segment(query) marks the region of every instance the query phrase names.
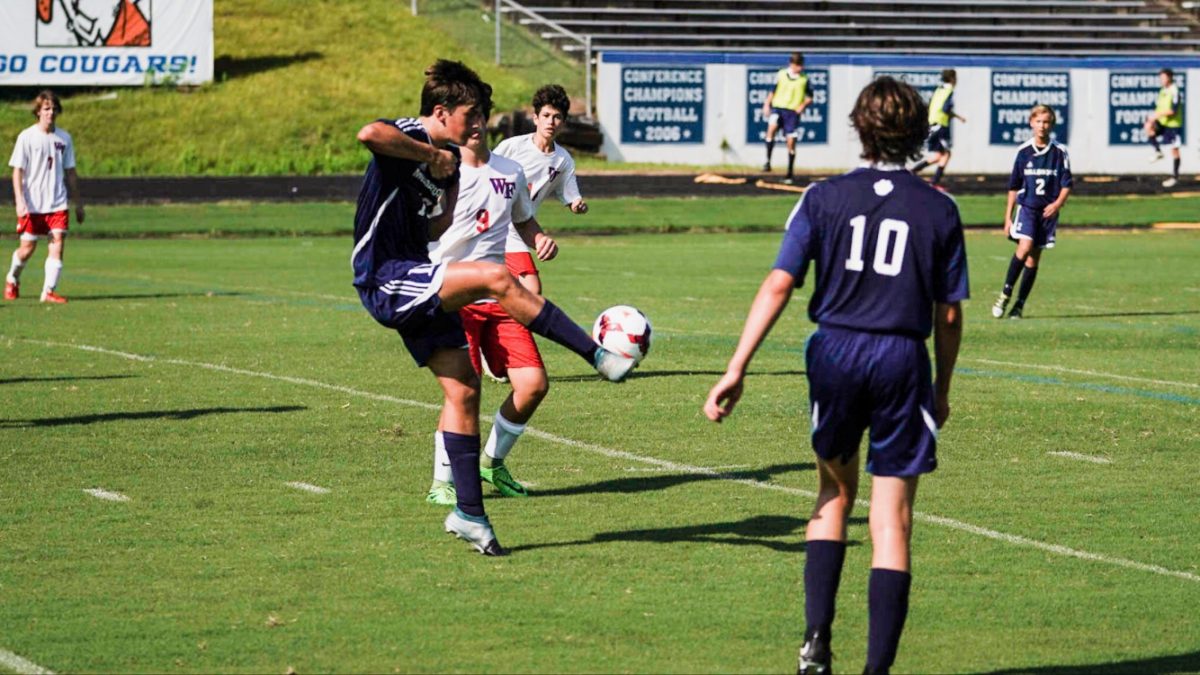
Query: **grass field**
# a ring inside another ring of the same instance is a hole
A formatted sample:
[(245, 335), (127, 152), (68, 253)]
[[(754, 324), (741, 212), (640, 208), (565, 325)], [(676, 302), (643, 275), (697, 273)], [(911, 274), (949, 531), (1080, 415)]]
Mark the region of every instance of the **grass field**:
[[(56, 672), (484, 671), (489, 672), (790, 672), (802, 628), (803, 527), (814, 487), (802, 353), (809, 332), (802, 288), (755, 362), (736, 416), (720, 427), (702, 420), (701, 400), (724, 367), (755, 289), (775, 254), (777, 233), (566, 236), (560, 259), (544, 266), (547, 293), (583, 323), (616, 302), (636, 304), (656, 323), (654, 349), (634, 378), (620, 386), (599, 382), (584, 363), (553, 345), (545, 347), (553, 389), (509, 463), (536, 494), (527, 500), (489, 499), (488, 508), (511, 558), (485, 559), (439, 531), (444, 510), (424, 504), (438, 394), (432, 378), (414, 367), (395, 336), (367, 318), (349, 286), (347, 237), (73, 240), (61, 289), (72, 303), (48, 308), (29, 298), (0, 306), (0, 668), (21, 669), (15, 655)], [(992, 232), (968, 234), (973, 295), (937, 472), (922, 482), (915, 535), (914, 596), (896, 672), (1200, 672), (1200, 565), (1196, 557), (1200, 431), (1200, 234), (1192, 232), (1065, 233), (1047, 256), (1024, 322), (994, 321), (988, 311), (1012, 247)], [(860, 672), (865, 652), (866, 580), (870, 549), (863, 509), (854, 522), (835, 631), (838, 671)], [(170, 209), (121, 210), (127, 220), (162, 221)], [(26, 296), (40, 284), (41, 253), (25, 276)], [(489, 417), (505, 390), (488, 383), (483, 406)], [(125, 495), (123, 503), (96, 498), (87, 488)], [(328, 489), (320, 495), (289, 486), (294, 481)], [(329, 206), (313, 205), (309, 218), (325, 220)]]

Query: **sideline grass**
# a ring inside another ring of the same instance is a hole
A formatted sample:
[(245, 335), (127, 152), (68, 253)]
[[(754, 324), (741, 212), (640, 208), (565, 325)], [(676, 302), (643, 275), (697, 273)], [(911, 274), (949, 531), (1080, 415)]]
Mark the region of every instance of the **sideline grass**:
[[(124, 672), (445, 671), (524, 672), (779, 672), (792, 669), (800, 634), (803, 524), (812, 502), (801, 497), (528, 437), (511, 456), (515, 475), (535, 484), (533, 498), (487, 502), (511, 558), (485, 560), (438, 530), (444, 511), (423, 504), (435, 412), (356, 392), (433, 404), (440, 400), (431, 377), (411, 366), (396, 337), (367, 319), (349, 287), (345, 241), (327, 238), (80, 242), (72, 248), (63, 287), (72, 304), (48, 308), (28, 299), (0, 305), (0, 647), (56, 671)], [(1068, 234), (1048, 256), (1024, 322), (994, 321), (987, 310), (1012, 246), (991, 234), (968, 234), (974, 298), (966, 308), (966, 337), (938, 472), (922, 483), (917, 510), (1074, 549), (1200, 575), (1195, 555), (1200, 398), (1200, 290), (1192, 281), (1200, 233)], [(799, 490), (816, 485), (807, 442), (802, 350), (808, 332), (803, 288), (758, 356), (737, 414), (721, 427), (700, 420), (699, 404), (732, 350), (745, 310), (778, 244), (778, 234), (574, 237), (544, 270), (548, 293), (581, 321), (616, 301), (636, 304), (656, 322), (655, 348), (635, 378), (620, 387), (598, 382), (584, 363), (551, 345), (545, 348), (554, 387), (532, 426), (587, 443)], [(914, 603), (895, 672), (1190, 672), (1200, 669), (1198, 583), (1045, 552), (924, 523), (917, 525)], [(853, 525), (836, 631), (839, 670), (862, 670), (869, 545), (862, 511)], [(238, 372), (52, 346), (48, 342), (86, 345), (234, 369)], [(122, 493), (132, 501), (107, 503), (81, 492), (91, 487)], [(482, 409), (493, 411), (504, 389), (488, 383)], [(1074, 461), (1049, 452), (1103, 456), (1110, 465)], [(251, 374), (298, 378), (341, 387), (340, 391)], [(331, 489), (323, 496), (292, 489), (295, 480)], [(24, 283), (37, 288), (41, 266), (31, 264)]]
[[(215, 204), (176, 204), (160, 206), (89, 206), (87, 224), (73, 227), (73, 232), (83, 238), (129, 238), (175, 236), (349, 236), (353, 226), (354, 205), (346, 203), (223, 203)], [(539, 220), (547, 230), (554, 234), (657, 232), (719, 230), (736, 231), (779, 231), (795, 203), (797, 196), (777, 196), (717, 198), (589, 199), (591, 210), (586, 216), (575, 216), (552, 204), (541, 210)], [(1196, 220), (1200, 210), (1200, 198), (1144, 197), (1079, 197), (1072, 198), (1062, 216), (1063, 226), (1148, 226), (1156, 222)], [(966, 225), (999, 229), (1005, 198), (968, 195), (957, 198)]]

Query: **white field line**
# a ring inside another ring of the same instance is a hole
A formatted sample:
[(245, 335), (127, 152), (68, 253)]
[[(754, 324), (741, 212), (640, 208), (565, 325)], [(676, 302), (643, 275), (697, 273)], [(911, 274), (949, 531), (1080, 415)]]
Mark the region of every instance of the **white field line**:
[(293, 481), (285, 483), (288, 486), (300, 490), (316, 494), (328, 494), (332, 491), (330, 489), (314, 485), (306, 482)]
[(123, 494), (98, 488), (83, 489), (82, 491), (92, 496), (102, 500), (117, 502), (128, 502), (132, 500), (129, 497)]
[(1129, 376), (1090, 370), (1072, 369), (1064, 367), (1002, 361), (977, 358), (968, 358), (959, 360), (992, 365), (1019, 368), (1027, 368), (1072, 374), (1107, 378), (1128, 381), (1200, 389), (1200, 383), (1194, 383)]
[(16, 654), (0, 648), (0, 666), (19, 674), (26, 675), (54, 675), (52, 671), (34, 663)]
[(1103, 457), (1065, 451), (1053, 451), (1046, 453), (1049, 455), (1098, 464), (1112, 464), (1112, 460)]
[[(1059, 555), (1200, 583), (1200, 575), (1116, 557), (1093, 553), (1005, 533), (956, 520), (922, 512), (914, 512), (914, 520), (934, 524), (1017, 546), (1027, 547)], [(247, 370), (212, 364), (134, 354), (94, 346), (27, 339), (21, 338), (21, 342), (51, 347), (68, 348), (114, 356), (141, 362), (160, 363), (192, 367), (314, 387), (378, 401), (389, 402), (434, 411), (441, 410), (438, 405), (368, 392), (308, 379)], [(713, 469), (678, 463), (587, 443), (527, 427), (528, 435), (550, 442), (616, 459), (647, 464), (683, 473), (706, 475), (745, 486), (815, 499), (816, 492), (747, 478), (738, 478)], [(867, 508), (870, 502), (857, 499), (856, 503)]]
[[(713, 467), (697, 467), (705, 470), (724, 471), (736, 469), (750, 469), (752, 465), (722, 465)], [(647, 468), (639, 467), (627, 467), (623, 470), (629, 472), (646, 472), (653, 473), (670, 471), (669, 469), (658, 467), (651, 467)]]

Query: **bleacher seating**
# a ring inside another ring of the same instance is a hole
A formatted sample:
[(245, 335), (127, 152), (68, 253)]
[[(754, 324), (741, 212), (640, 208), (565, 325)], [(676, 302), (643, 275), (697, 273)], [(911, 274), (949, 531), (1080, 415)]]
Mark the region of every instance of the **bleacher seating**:
[[(1039, 55), (1156, 55), (1200, 52), (1198, 22), (1177, 4), (1160, 0), (665, 0), (615, 2), (611, 0), (536, 0), (523, 4), (528, 9), (580, 35), (590, 36), (593, 50), (654, 51), (790, 51), (795, 49), (824, 52), (929, 53)], [(516, 19), (568, 51), (580, 48), (526, 15), (516, 15)]]

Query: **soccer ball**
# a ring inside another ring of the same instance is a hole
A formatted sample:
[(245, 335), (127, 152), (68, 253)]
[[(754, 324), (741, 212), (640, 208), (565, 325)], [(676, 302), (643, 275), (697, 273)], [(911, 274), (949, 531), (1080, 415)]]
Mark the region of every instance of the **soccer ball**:
[(592, 328), (592, 336), (595, 341), (607, 350), (633, 359), (636, 363), (640, 363), (649, 351), (651, 343), (651, 324), (645, 315), (636, 308), (624, 304), (605, 309), (597, 318)]

